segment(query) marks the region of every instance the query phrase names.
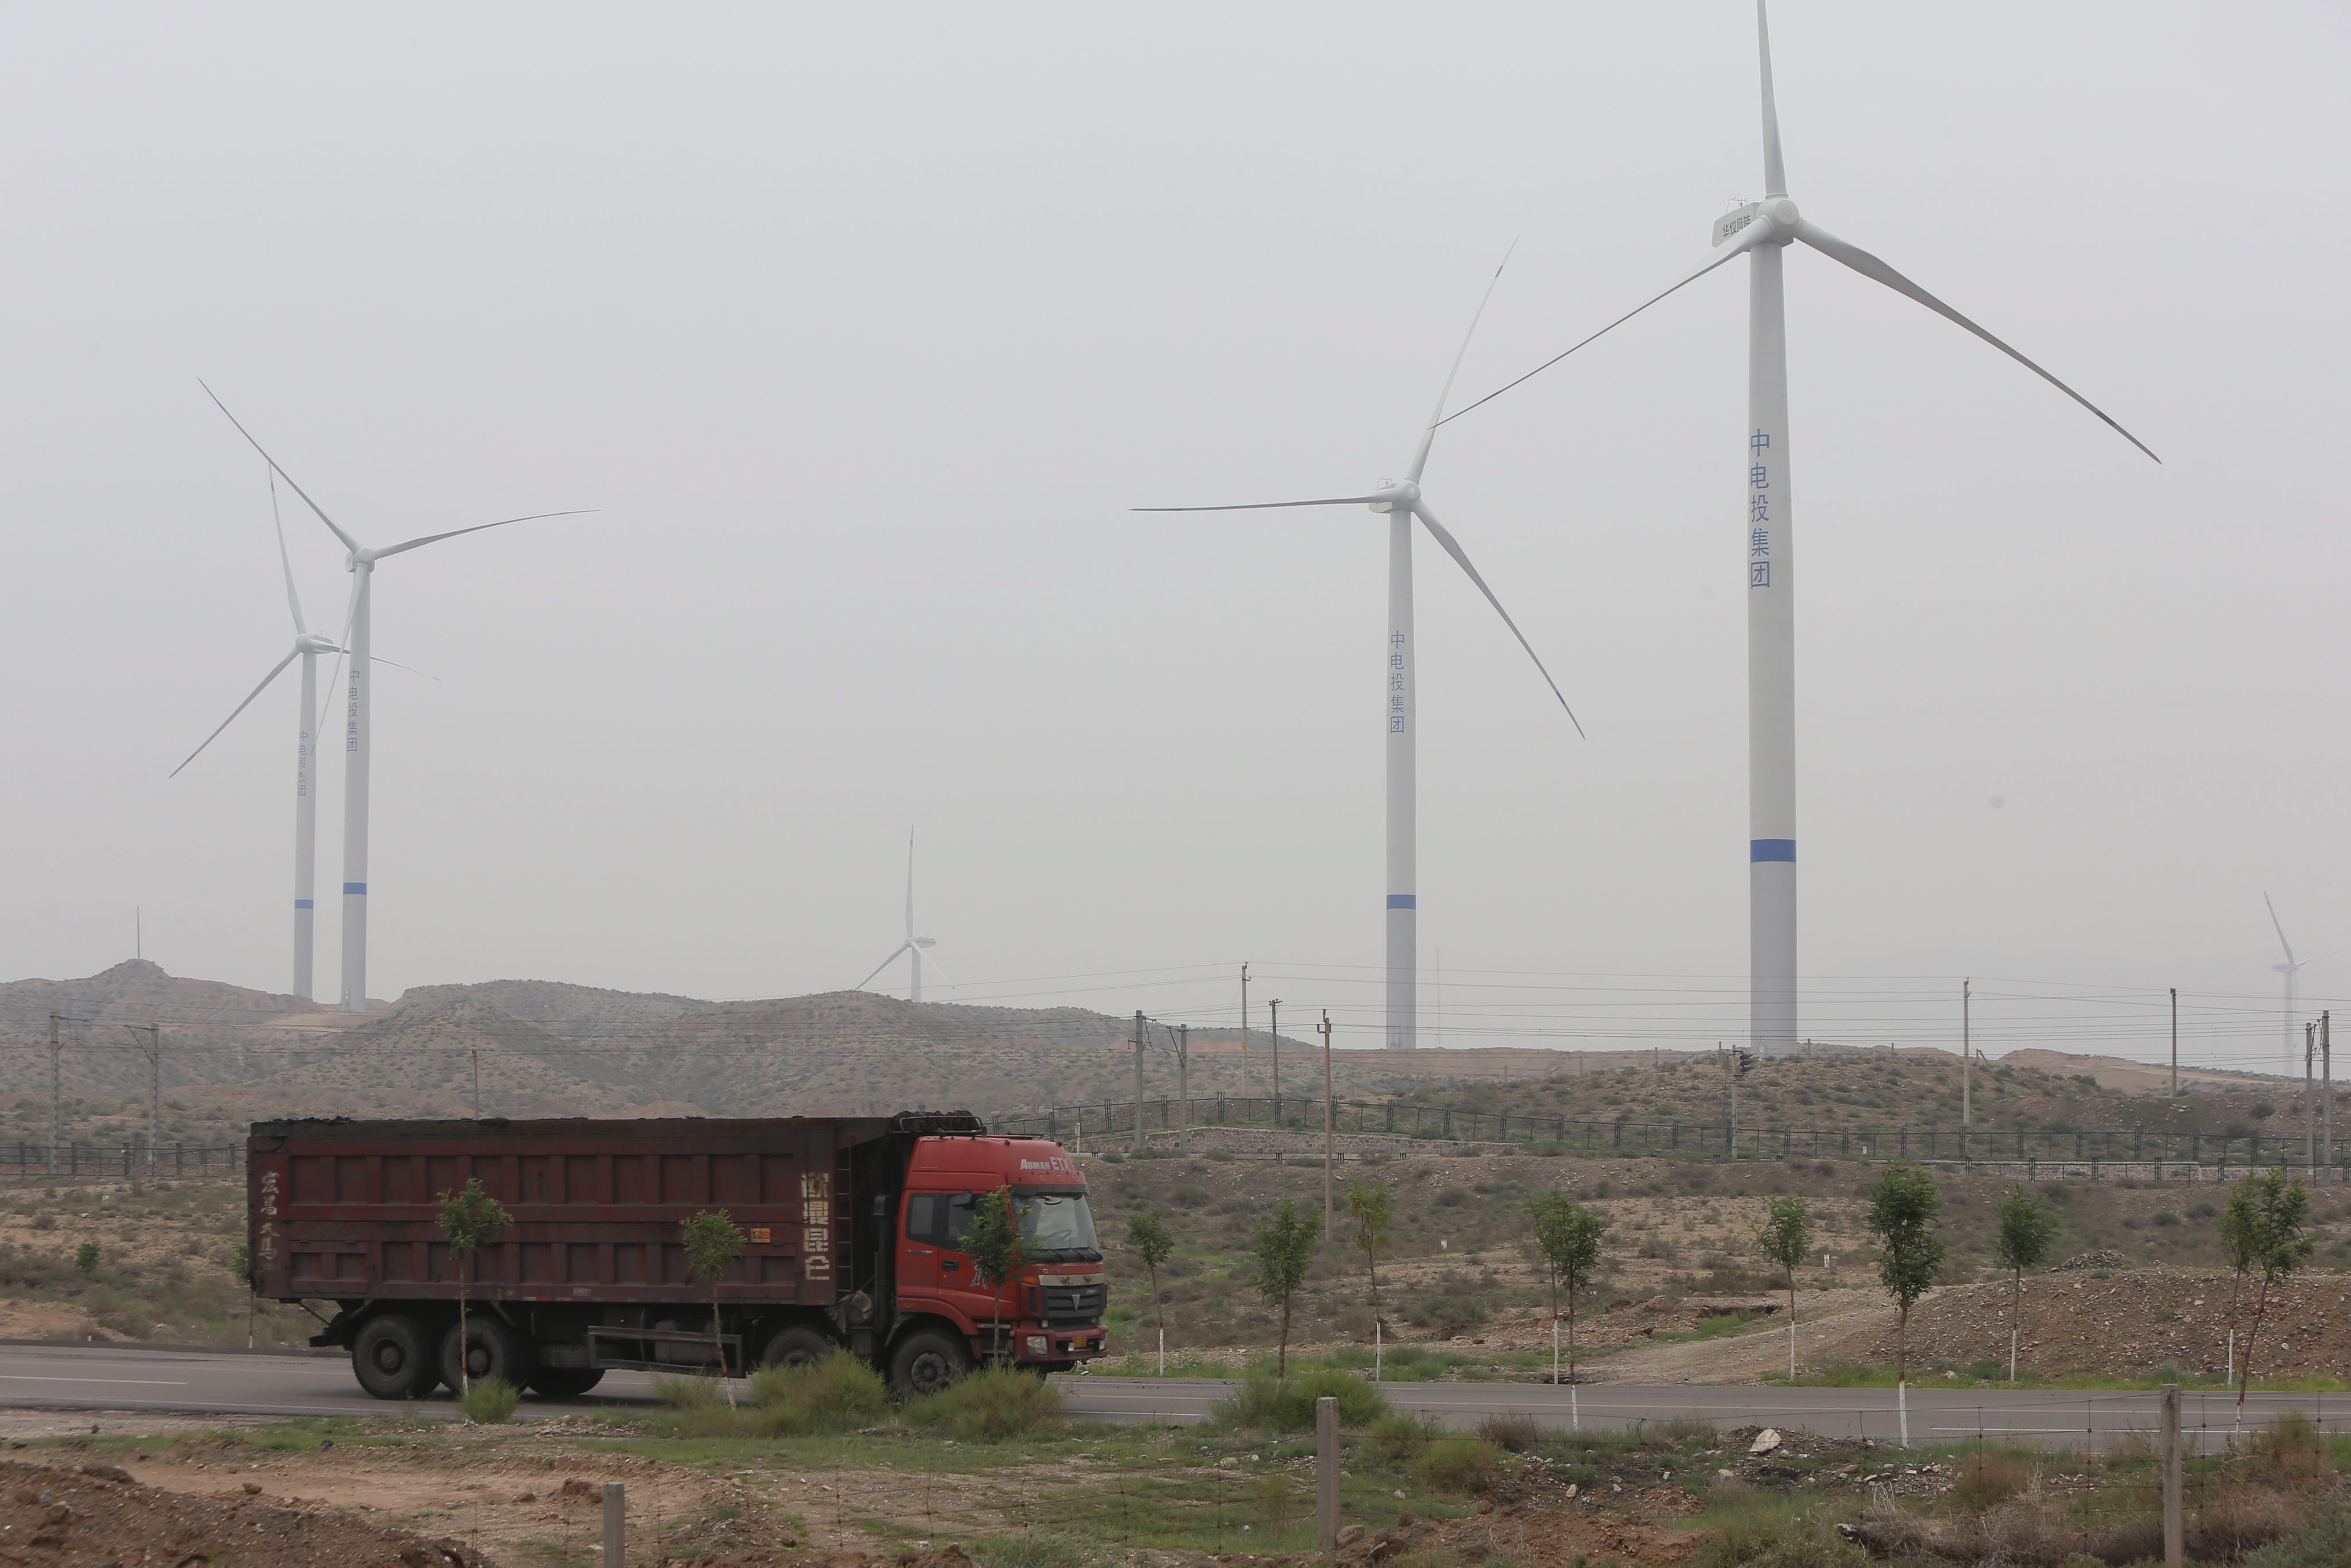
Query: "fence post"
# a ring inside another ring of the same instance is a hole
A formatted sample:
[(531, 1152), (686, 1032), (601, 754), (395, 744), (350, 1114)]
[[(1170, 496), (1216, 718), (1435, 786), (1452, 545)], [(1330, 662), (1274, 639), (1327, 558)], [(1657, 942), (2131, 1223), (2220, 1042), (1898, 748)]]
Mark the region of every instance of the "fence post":
[(2161, 1388), (2161, 1415), (2164, 1552), (2166, 1568), (2182, 1568), (2184, 1558), (2184, 1506), (2181, 1443), (2181, 1400), (2179, 1385), (2167, 1383)]
[(1340, 1456), (1339, 1451), (1337, 1399), (1332, 1396), (1321, 1396), (1316, 1401), (1317, 1467), (1317, 1514), (1319, 1548), (1325, 1552), (1336, 1552), (1338, 1530)]
[(625, 1568), (625, 1505), (623, 1482), (606, 1482), (602, 1493), (602, 1568)]

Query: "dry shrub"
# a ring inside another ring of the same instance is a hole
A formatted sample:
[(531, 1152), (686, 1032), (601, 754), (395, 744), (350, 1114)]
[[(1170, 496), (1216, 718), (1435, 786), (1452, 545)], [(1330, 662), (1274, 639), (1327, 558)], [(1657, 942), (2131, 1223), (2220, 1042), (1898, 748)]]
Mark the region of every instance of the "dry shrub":
[(2247, 1552), (2285, 1537), (2302, 1522), (2304, 1511), (2292, 1498), (2271, 1488), (2243, 1483), (2222, 1484), (2197, 1511), (2188, 1542), (2189, 1552), (2199, 1559), (2231, 1560)]
[(1655, 1428), (1655, 1434), (1677, 1448), (1696, 1443), (1711, 1444), (1717, 1440), (1719, 1434), (1714, 1423), (1703, 1417), (1687, 1416), (1671, 1418)]
[(2287, 1411), (2256, 1433), (2252, 1448), (2252, 1470), (2261, 1479), (2273, 1485), (2290, 1488), (2314, 1487), (2322, 1484), (2334, 1469), (2327, 1441), (2314, 1422), (2302, 1411)]
[(1958, 1465), (1953, 1488), (1954, 1500), (1965, 1508), (1980, 1511), (2006, 1501), (2032, 1487), (2036, 1476), (2032, 1467), (2010, 1454), (1980, 1448)]
[(1520, 1412), (1491, 1414), (1481, 1420), (1476, 1429), (1479, 1436), (1500, 1448), (1514, 1453), (1523, 1453), (1534, 1448), (1541, 1439), (1541, 1430), (1532, 1415)]
[(1500, 1472), (1499, 1452), (1496, 1445), (1481, 1437), (1452, 1434), (1431, 1442), (1411, 1467), (1411, 1473), (1430, 1490), (1443, 1493), (1468, 1494), (1487, 1490)]

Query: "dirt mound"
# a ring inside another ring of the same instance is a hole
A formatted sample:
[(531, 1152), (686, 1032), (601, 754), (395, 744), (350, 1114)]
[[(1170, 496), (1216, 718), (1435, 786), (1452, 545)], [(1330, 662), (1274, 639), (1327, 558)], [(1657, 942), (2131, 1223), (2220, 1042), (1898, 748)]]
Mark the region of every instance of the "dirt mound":
[[(2220, 1373), (2228, 1366), (2233, 1277), (2142, 1271), (2101, 1279), (2043, 1277), (2026, 1280), (2022, 1300), (2021, 1353), (2024, 1364), (2052, 1375), (2077, 1370), (2125, 1370), (2173, 1364), (2187, 1371)], [(2334, 1375), (2351, 1363), (2351, 1275), (2311, 1274), (2273, 1291), (2256, 1350), (2255, 1375), (2282, 1377)], [(1986, 1359), (2005, 1363), (2010, 1330), (2008, 1285), (1990, 1282), (1938, 1291), (1921, 1301), (1913, 1315), (1908, 1340), (1912, 1361), (1946, 1361), (1961, 1365)], [(1886, 1362), (1894, 1356), (1894, 1333), (1882, 1324), (1865, 1329), (1844, 1343), (1806, 1346), (1807, 1358)], [(2234, 1327), (2241, 1359), (2252, 1315), (2252, 1291), (2239, 1302)]]
[(43, 1563), (101, 1565), (138, 1562), (189, 1568), (234, 1563), (240, 1568), (303, 1568), (331, 1562), (342, 1568), (475, 1568), (486, 1562), (455, 1540), (431, 1540), (363, 1521), (339, 1511), (276, 1505), (256, 1495), (257, 1485), (214, 1497), (200, 1497), (142, 1486), (117, 1467), (93, 1463), (73, 1468), (0, 1460), (0, 1557), (22, 1563), (30, 1548)]

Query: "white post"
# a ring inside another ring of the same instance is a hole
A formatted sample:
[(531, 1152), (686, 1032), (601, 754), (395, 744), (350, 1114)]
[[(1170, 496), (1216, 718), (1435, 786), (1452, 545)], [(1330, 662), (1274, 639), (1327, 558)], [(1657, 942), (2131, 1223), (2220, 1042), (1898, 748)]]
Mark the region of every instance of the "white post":
[(1745, 444), (1746, 500), (1744, 546), (1750, 686), (1750, 1035), (1753, 1048), (1766, 1056), (1793, 1054), (1797, 1037), (1797, 917), (1792, 511), (1788, 450), (1782, 243), (1766, 242), (1750, 250), (1750, 429)]
[(1561, 1382), (1560, 1352), (1560, 1315), (1554, 1312), (1552, 1325), (1552, 1343), (1553, 1356), (1552, 1383), (1555, 1387)]
[(1580, 1411), (1578, 1402), (1578, 1386), (1572, 1381), (1569, 1385), (1571, 1396), (1571, 1429), (1580, 1431)]
[(2011, 1328), (2011, 1347), (2010, 1378), (2011, 1384), (2015, 1383), (2017, 1375), (2018, 1348), (2018, 1330), (2012, 1323)]
[(1383, 1321), (1375, 1315), (1374, 1325), (1374, 1375), (1373, 1381), (1376, 1385), (1383, 1381), (1384, 1360)]
[(1165, 1348), (1164, 1325), (1157, 1330), (1157, 1375), (1164, 1377), (1165, 1374)]
[(301, 656), (300, 705), (298, 758), (295, 859), (293, 994), (306, 1000), (315, 999), (314, 946), (316, 840), (315, 740), (313, 727), (318, 716), (318, 654), (305, 650)]
[(1907, 1404), (1907, 1376), (1897, 1379), (1897, 1402), (1898, 1433), (1900, 1445), (1907, 1449), (1909, 1446)]
[(625, 1490), (623, 1482), (606, 1482), (602, 1491), (602, 1568), (625, 1568)]
[(1789, 1379), (1792, 1385), (1797, 1376), (1797, 1322), (1795, 1309), (1792, 1299), (1792, 1305), (1789, 1327)]
[(1411, 542), (1414, 515), (1407, 507), (1390, 509), (1388, 632), (1384, 653), (1385, 748), (1385, 1045), (1391, 1049), (1413, 1049), (1416, 1044), (1416, 882), (1415, 647)]
[(344, 724), (345, 788), (341, 950), (341, 1011), (366, 1011), (368, 830), (371, 708), (371, 561), (355, 559), (350, 569), (360, 574), (352, 612)]

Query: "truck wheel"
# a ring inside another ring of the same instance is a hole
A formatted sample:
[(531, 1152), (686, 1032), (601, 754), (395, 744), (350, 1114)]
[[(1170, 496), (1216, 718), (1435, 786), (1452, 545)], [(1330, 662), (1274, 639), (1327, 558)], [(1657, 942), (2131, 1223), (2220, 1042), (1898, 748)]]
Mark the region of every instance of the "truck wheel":
[(605, 1368), (542, 1367), (534, 1372), (529, 1385), (533, 1392), (546, 1397), (574, 1397), (587, 1393), (601, 1381)]
[(425, 1330), (410, 1317), (392, 1313), (371, 1319), (360, 1328), (352, 1344), (352, 1364), (357, 1381), (371, 1396), (387, 1400), (427, 1397), (442, 1380)]
[(970, 1358), (961, 1337), (932, 1329), (911, 1333), (899, 1346), (892, 1360), (892, 1384), (903, 1399), (938, 1393), (960, 1378), (969, 1369)]
[(459, 1328), (452, 1324), (441, 1345), (441, 1376), (454, 1391), (464, 1389), (461, 1370), (476, 1380), (497, 1376), (519, 1390), (531, 1383), (538, 1371), (533, 1347), (500, 1319), (489, 1314), (468, 1314), (465, 1329), (465, 1365), (461, 1369), (459, 1358)]
[(770, 1366), (811, 1366), (822, 1361), (834, 1349), (834, 1343), (818, 1330), (803, 1325), (782, 1328), (769, 1339), (760, 1355), (761, 1364)]

